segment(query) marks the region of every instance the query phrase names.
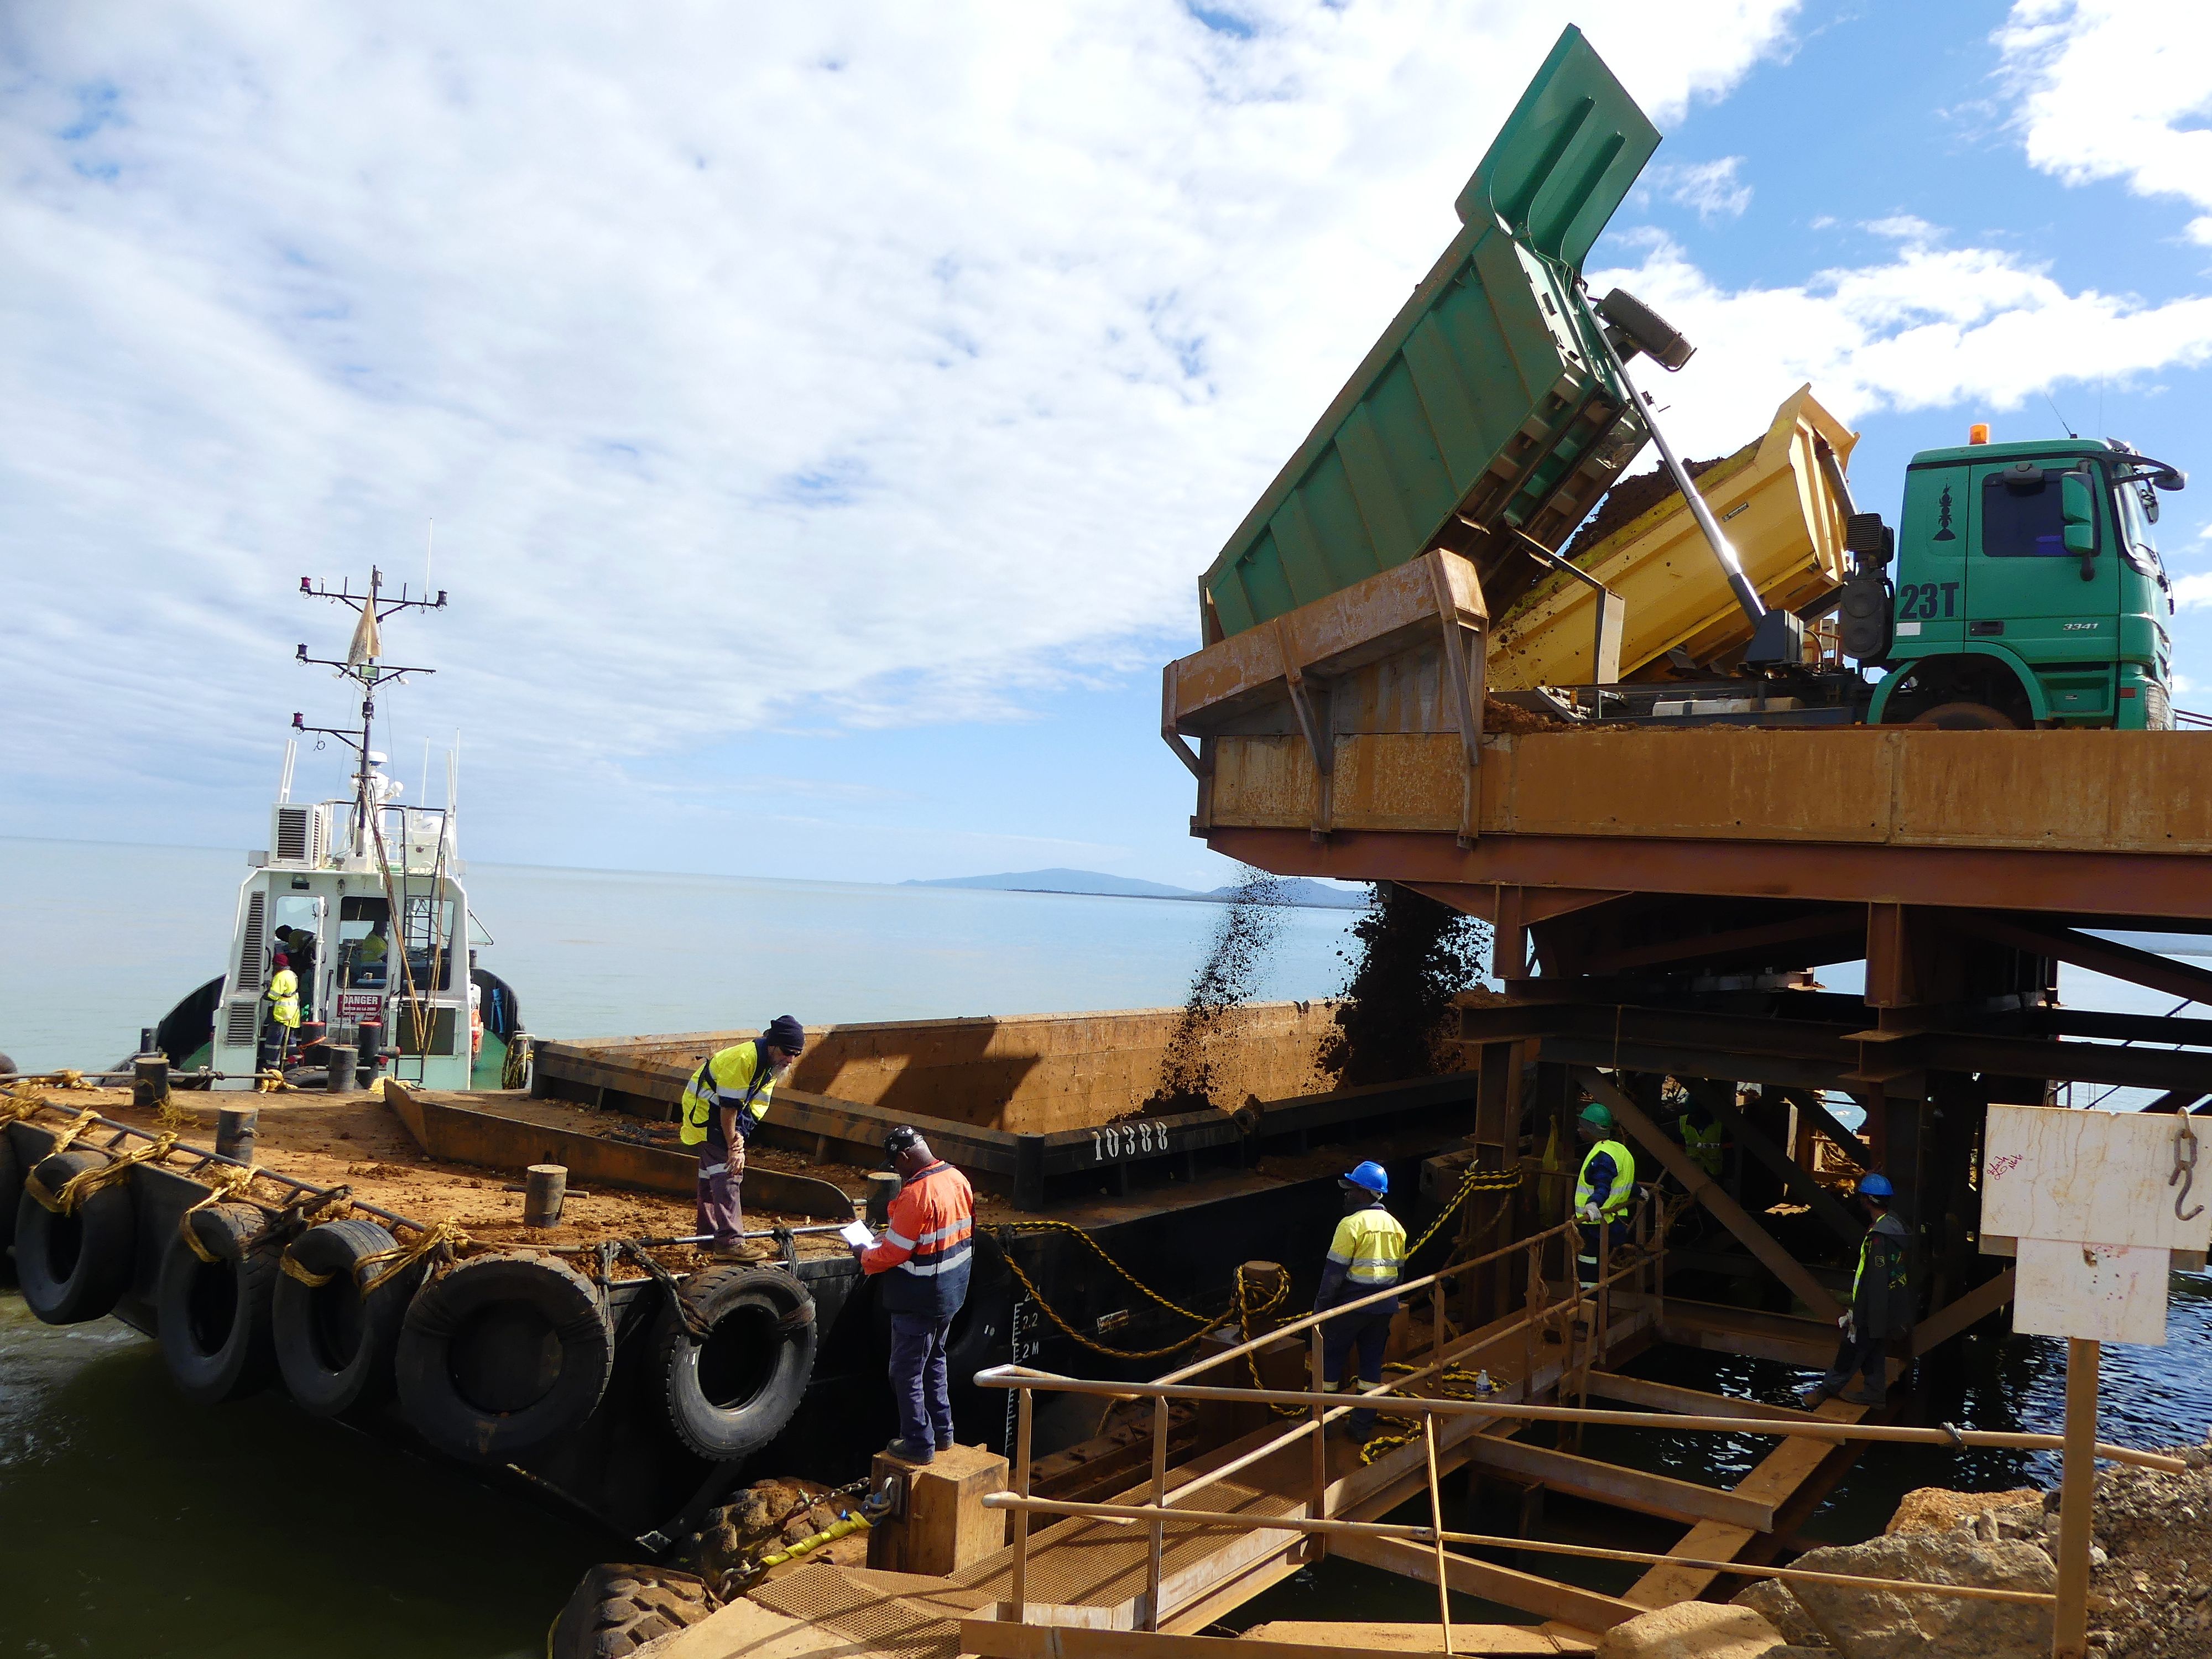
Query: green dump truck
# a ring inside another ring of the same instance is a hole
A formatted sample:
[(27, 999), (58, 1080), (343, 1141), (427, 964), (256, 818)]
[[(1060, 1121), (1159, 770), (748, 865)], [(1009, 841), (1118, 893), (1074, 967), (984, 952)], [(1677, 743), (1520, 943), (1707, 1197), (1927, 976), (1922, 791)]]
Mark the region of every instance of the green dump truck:
[[(1610, 684), (1492, 688), (1492, 695), (1573, 720), (1761, 724), (1907, 723), (1954, 727), (2172, 725), (2169, 586), (2152, 539), (2159, 491), (2183, 488), (2182, 472), (2116, 440), (1988, 444), (1924, 452), (1911, 462), (1898, 530), (1852, 507), (1841, 437), (1814, 443), (1822, 494), (1844, 514), (1850, 565), (1808, 600), (1796, 565), (1788, 592), (1757, 586), (1636, 389), (1628, 366), (1640, 356), (1679, 370), (1693, 348), (1632, 295), (1589, 295), (1581, 265), (1658, 143), (1657, 132), (1576, 29), (1566, 29), (1455, 203), (1462, 228), (1205, 574), (1200, 585), (1202, 638), (1209, 644), (1264, 625), (1437, 549), (1471, 562), (1494, 624), (1541, 583), (1589, 586), (1592, 615), (1618, 617), (1624, 597), (1589, 574), (1605, 564), (1607, 542), (1562, 559), (1557, 551), (1648, 441), (1654, 443), (1712, 558), (1699, 572), (1743, 617), (1725, 651), (1675, 651)], [(1589, 660), (1598, 674), (1607, 660), (1601, 621)]]
[[(1887, 670), (1863, 708), (1869, 721), (1953, 726), (2112, 726), (2131, 729), (2172, 727), (2171, 589), (2153, 539), (2160, 491), (2182, 488), (2183, 474), (2118, 442), (2069, 439), (1924, 450), (1911, 459), (1895, 535), (1863, 514), (1848, 532), (1858, 567), (1842, 593), (1845, 653)], [(1893, 542), (1896, 574), (1886, 570)]]

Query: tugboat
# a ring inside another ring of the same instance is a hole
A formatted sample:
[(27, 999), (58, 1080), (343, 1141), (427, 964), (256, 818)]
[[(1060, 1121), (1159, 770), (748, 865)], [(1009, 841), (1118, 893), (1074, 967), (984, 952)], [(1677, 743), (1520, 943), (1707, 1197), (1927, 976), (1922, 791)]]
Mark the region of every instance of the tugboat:
[[(240, 1089), (277, 1070), (294, 1079), (327, 1069), (335, 1046), (353, 1049), (363, 1084), (381, 1074), (440, 1091), (518, 1086), (512, 1043), (520, 1022), (513, 989), (476, 961), (477, 946), (492, 942), (471, 913), (457, 848), (458, 756), (448, 750), (446, 805), (399, 805), (402, 786), (373, 744), (379, 691), (430, 669), (392, 665), (384, 659), (380, 624), (400, 612), (444, 609), (448, 594), (387, 594), (381, 570), (373, 568), (365, 593), (301, 577), (301, 594), (347, 606), (359, 617), (343, 659), (317, 659), (298, 647), (301, 665), (329, 667), (361, 687), (360, 725), (348, 727), (312, 726), (295, 713), (264, 851), (254, 852), (238, 898), (226, 970), (185, 996), (155, 1028), (155, 1043), (180, 1074), (179, 1084)], [(345, 744), (355, 754), (351, 796), (301, 805), (291, 799), (300, 736)], [(281, 955), (297, 981), (298, 1028), (278, 1024), (270, 991)]]

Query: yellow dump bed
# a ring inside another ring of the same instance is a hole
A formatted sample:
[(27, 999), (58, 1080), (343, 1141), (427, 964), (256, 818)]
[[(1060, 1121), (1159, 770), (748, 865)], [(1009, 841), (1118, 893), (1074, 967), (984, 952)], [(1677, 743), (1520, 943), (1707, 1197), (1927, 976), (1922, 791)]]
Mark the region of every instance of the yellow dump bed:
[[(1607, 624), (1607, 660), (1601, 669), (1593, 656), (1600, 595), (1587, 584), (1555, 570), (1493, 627), (1487, 676), (1492, 689), (1523, 689), (1632, 678), (1679, 646), (1703, 665), (1748, 641), (1751, 629), (1680, 493), (1667, 499), (1572, 560), (1620, 599), (1620, 623)], [(1808, 385), (1784, 403), (1765, 435), (1705, 472), (1696, 482), (1768, 608), (1797, 609), (1840, 586), (1845, 571), (1844, 510), (1820, 458), (1823, 446), (1844, 466), (1856, 438), (1816, 401)]]

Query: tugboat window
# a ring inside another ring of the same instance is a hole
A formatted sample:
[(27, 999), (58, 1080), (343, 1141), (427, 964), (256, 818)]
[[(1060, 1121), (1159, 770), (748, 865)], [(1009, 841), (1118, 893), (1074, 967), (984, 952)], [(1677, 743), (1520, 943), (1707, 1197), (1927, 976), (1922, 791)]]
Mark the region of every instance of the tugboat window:
[(349, 896), (341, 898), (337, 941), (338, 983), (348, 988), (384, 988), (391, 979), (389, 906), (383, 897)]

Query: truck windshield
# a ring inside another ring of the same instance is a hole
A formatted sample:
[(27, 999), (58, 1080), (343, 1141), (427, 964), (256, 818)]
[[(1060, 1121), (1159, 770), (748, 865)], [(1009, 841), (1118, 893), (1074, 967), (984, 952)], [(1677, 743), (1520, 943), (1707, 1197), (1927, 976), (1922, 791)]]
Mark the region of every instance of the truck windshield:
[(2123, 554), (2137, 569), (2157, 579), (2163, 586), (2166, 580), (2150, 525), (2142, 508), (2136, 487), (2121, 483), (2114, 492), (2118, 505)]

